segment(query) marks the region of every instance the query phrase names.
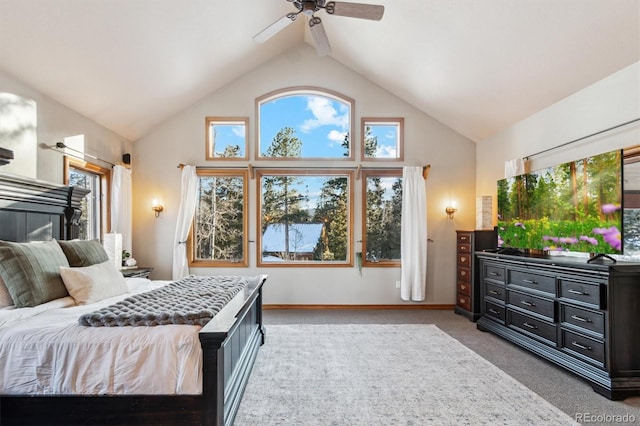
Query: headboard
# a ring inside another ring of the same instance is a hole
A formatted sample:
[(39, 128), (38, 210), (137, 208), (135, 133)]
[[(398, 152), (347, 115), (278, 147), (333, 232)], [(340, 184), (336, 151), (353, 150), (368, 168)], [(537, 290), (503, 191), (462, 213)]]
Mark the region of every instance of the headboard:
[(68, 240), (78, 237), (79, 221), (81, 210), (81, 200), (91, 191), (78, 187), (70, 187), (15, 175), (0, 173), (0, 240), (19, 242), (44, 241), (53, 239)]

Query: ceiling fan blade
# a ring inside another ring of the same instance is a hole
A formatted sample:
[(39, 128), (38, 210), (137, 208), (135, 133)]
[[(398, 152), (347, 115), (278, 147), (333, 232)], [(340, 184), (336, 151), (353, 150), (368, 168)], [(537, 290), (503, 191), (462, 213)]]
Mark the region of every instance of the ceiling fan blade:
[(269, 26), (253, 37), (256, 42), (263, 43), (295, 21), (297, 17), (297, 13), (289, 13), (273, 23)]
[(331, 51), (331, 49), (327, 35), (321, 21), (319, 17), (312, 16), (309, 20), (310, 31), (313, 38), (315, 47), (318, 55), (320, 56), (324, 56), (328, 55)]
[(349, 17), (373, 20), (378, 21), (382, 19), (384, 12), (384, 6), (358, 3), (340, 2), (335, 2), (331, 1), (326, 4), (325, 7), (326, 12), (330, 14)]

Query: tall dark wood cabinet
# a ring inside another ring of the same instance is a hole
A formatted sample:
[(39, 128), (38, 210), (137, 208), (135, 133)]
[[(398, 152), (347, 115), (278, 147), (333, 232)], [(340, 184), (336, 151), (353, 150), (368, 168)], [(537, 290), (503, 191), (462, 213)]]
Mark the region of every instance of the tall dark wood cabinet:
[(480, 295), (478, 278), (478, 266), (474, 254), (477, 251), (488, 249), (495, 248), (497, 244), (497, 237), (495, 231), (482, 230), (468, 231), (456, 230), (457, 238), (457, 252), (456, 269), (457, 277), (456, 281), (457, 285), (455, 313), (463, 315), (475, 322), (480, 316)]
[(640, 394), (640, 263), (620, 262), (587, 263), (585, 258), (516, 256), (482, 252), (478, 254), (482, 301), (481, 307), (482, 315), (476, 324), (479, 330), (492, 332), (588, 380), (597, 392), (611, 399), (623, 399), (628, 396)]

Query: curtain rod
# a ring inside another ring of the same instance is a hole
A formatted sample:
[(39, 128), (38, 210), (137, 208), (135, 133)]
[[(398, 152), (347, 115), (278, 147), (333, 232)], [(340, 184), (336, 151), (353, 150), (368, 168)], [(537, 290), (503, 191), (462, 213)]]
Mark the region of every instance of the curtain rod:
[[(254, 175), (253, 171), (257, 169), (327, 169), (330, 167), (321, 166), (301, 167), (285, 166), (281, 167), (265, 166), (258, 166), (258, 167), (248, 164), (246, 167), (249, 170), (251, 179), (253, 179)], [(346, 170), (356, 170), (356, 178), (359, 179), (362, 170), (396, 170), (402, 168), (402, 166), (396, 167), (391, 166), (381, 167), (363, 167), (360, 164), (356, 167), (333, 167), (333, 169)], [(245, 168), (242, 166), (196, 166), (196, 168), (205, 169), (240, 169)], [(429, 164), (422, 167), (423, 173), (423, 177), (426, 181), (430, 170), (431, 165)], [(176, 167), (182, 169), (186, 164), (181, 163)]]
[(564, 147), (571, 144), (578, 142), (591, 137), (625, 126), (632, 123), (640, 121), (640, 118), (636, 118), (631, 120), (608, 128), (585, 136), (579, 138), (545, 150), (523, 157), (523, 159), (527, 161), (534, 157), (553, 150)]
[[(77, 158), (82, 160), (86, 159), (83, 157), (88, 157), (93, 159), (110, 165), (115, 168), (115, 164), (108, 161), (95, 156), (75, 149), (68, 146), (62, 142), (55, 142), (57, 143), (49, 148), (63, 154), (73, 156), (71, 157)], [(79, 154), (69, 153), (65, 151), (61, 151), (64, 149), (74, 151)]]

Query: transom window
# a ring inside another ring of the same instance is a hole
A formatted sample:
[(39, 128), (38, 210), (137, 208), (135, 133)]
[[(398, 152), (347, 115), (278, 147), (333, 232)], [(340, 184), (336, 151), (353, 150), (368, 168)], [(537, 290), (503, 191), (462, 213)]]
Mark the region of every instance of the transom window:
[(257, 99), (256, 104), (258, 119), (258, 138), (257, 159), (289, 158), (294, 159), (353, 159), (351, 140), (353, 133), (353, 107), (354, 101), (342, 95), (312, 88), (294, 88), (271, 93)]
[(248, 122), (248, 117), (232, 118), (206, 117), (205, 121), (206, 129), (206, 160), (214, 160), (218, 159), (225, 160), (247, 160)]

